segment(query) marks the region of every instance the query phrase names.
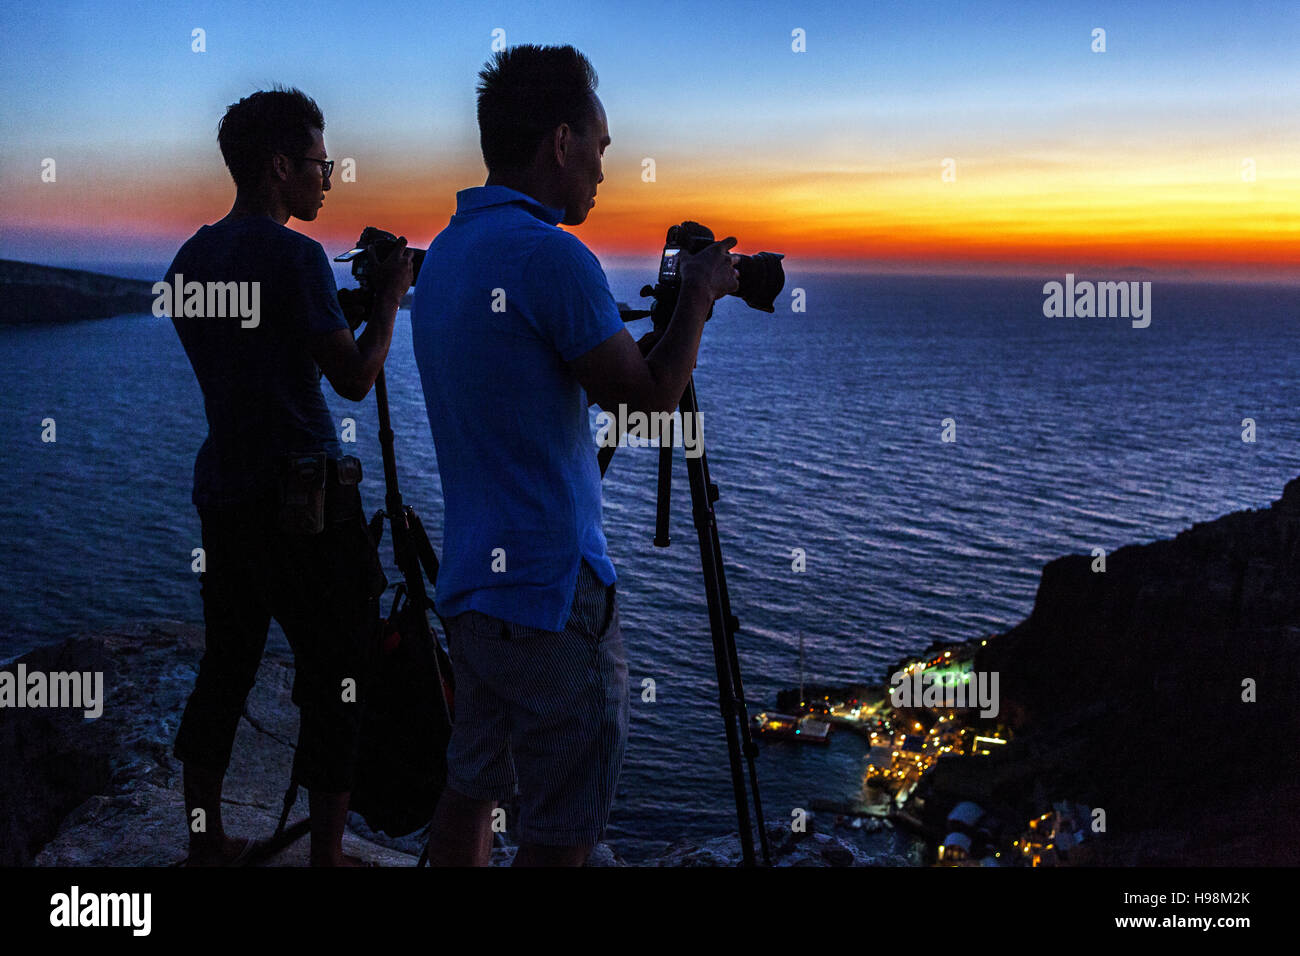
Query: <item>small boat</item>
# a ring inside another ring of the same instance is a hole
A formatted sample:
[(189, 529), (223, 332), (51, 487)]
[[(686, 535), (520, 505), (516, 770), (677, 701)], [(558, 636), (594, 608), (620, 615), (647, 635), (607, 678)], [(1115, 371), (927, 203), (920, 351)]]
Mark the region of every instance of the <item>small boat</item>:
[(831, 726), (828, 721), (809, 715), (798, 717), (793, 715), (760, 713), (753, 718), (754, 727), (758, 735), (762, 737), (791, 740), (802, 743), (824, 744), (828, 743)]
[[(759, 736), (790, 740), (801, 743), (828, 744), (831, 722), (821, 716), (806, 713), (801, 716), (785, 714), (775, 714), (761, 713), (751, 718), (755, 731)], [(803, 662), (804, 654), (804, 643), (802, 631), (799, 635), (799, 694), (801, 706), (805, 706)]]

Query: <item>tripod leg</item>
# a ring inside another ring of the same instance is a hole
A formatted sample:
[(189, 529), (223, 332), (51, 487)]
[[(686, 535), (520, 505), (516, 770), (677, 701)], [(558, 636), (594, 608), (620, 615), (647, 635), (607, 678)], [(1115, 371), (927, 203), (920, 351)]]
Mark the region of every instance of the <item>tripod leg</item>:
[[(699, 456), (687, 459), (694, 522), (699, 541), (719, 690), (719, 701), (724, 721), (744, 862), (748, 866), (755, 865), (753, 835), (741, 759), (741, 736), (748, 738), (747, 716), (738, 688), (739, 667), (734, 641), (734, 631), (722, 565), (721, 553), (704, 450), (701, 445)], [(758, 798), (757, 777), (753, 762), (754, 745), (748, 740), (750, 780), (759, 817), (765, 862), (770, 862), (766, 836), (761, 823), (761, 803)], [(683, 416), (699, 414), (693, 379), (688, 384), (680, 405)]]
[(660, 437), (660, 443), (658, 469), (658, 488), (656, 514), (656, 529), (654, 543), (655, 547), (668, 547), (671, 542), (669, 530), (669, 516), (672, 474), (672, 452), (675, 433), (675, 421), (670, 418)]
[[(762, 806), (755, 761), (758, 751), (749, 721), (735, 638), (740, 623), (732, 611), (715, 511), (711, 504), (718, 499), (717, 487), (711, 481), (706, 454), (701, 446), (699, 461), (709, 502), (708, 522), (720, 596), (722, 616), (726, 629), (726, 640), (732, 681), (738, 712), (743, 749), (747, 762), (754, 803), (754, 814), (759, 834), (762, 853), (766, 864), (771, 864), (770, 846)], [(688, 386), (695, 404), (693, 379)]]

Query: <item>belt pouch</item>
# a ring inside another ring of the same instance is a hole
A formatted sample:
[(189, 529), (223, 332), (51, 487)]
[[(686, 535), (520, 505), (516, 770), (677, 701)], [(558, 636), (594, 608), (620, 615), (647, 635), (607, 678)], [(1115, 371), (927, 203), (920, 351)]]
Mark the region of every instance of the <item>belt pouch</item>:
[(279, 478), (279, 496), (277, 512), (277, 526), (283, 533), (317, 535), (323, 530), (326, 480), (326, 457), (324, 453), (290, 456), (282, 461)]

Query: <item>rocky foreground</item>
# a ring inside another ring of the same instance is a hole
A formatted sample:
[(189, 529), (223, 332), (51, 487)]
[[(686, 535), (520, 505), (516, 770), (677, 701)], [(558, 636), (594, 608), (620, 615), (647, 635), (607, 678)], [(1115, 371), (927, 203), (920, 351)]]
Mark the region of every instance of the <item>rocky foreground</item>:
[[(103, 670), (107, 698), (101, 718), (83, 721), (80, 711), (20, 709), (0, 714), (0, 865), (81, 866), (166, 866), (184, 858), (187, 849), (180, 765), (171, 755), (171, 747), (202, 653), (202, 627), (174, 622), (158, 622), (36, 650), (20, 658), (30, 672)], [(239, 728), (221, 810), (229, 833), (264, 837), (274, 832), (291, 766), (298, 716), (291, 699), (292, 668), (287, 649), (270, 644)], [(816, 832), (814, 823), (805, 834), (772, 828), (774, 863), (780, 866), (862, 866), (871, 862), (863, 851), (836, 836)], [(372, 834), (356, 815), (343, 843), (345, 851), (386, 866), (415, 866), (420, 846), (415, 836), (396, 841)], [(677, 843), (648, 866), (732, 866), (740, 861), (740, 846), (734, 835), (699, 844)], [(267, 862), (272, 866), (307, 866), (308, 840), (304, 837)], [(625, 864), (610, 846), (600, 845), (587, 865), (618, 866)], [(494, 849), (493, 864), (506, 865), (514, 858), (514, 846)], [(290, 823), (307, 815), (305, 793), (290, 815)]]

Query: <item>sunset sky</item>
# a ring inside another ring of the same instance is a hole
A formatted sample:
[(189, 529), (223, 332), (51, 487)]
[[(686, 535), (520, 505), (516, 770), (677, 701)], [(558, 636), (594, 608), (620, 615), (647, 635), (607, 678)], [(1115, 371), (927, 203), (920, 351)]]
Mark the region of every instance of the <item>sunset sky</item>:
[[(329, 156), (356, 160), (356, 182), (336, 181), (315, 224), (290, 223), (340, 252), (366, 224), (380, 225), (425, 246), (452, 215), (456, 190), (483, 183), (473, 87), (499, 28), (508, 43), (572, 43), (591, 57), (612, 132), (598, 206), (577, 233), (607, 265), (653, 263), (667, 224), (690, 217), (741, 239), (738, 251), (777, 250), (799, 265), (877, 271), (1053, 273), (1138, 267), (1194, 277), (1296, 278), (1300, 256), (1300, 3), (726, 3), (363, 3), (321, 1), (212, 4), (74, 3), (6, 4), (0, 14), (0, 256), (54, 264), (164, 263), (197, 227), (225, 215), (234, 194), (215, 142), (216, 124), (228, 103), (274, 83), (299, 86), (322, 105)], [(193, 29), (205, 30), (206, 53), (191, 51)], [(42, 161), (55, 160), (56, 182), (42, 182)], [(1106, 53), (1091, 51), (1097, 27), (1105, 29)], [(806, 53), (791, 50), (795, 29), (805, 31)], [(646, 158), (655, 160), (655, 182), (641, 179)], [(941, 178), (944, 159), (954, 160), (955, 182)]]

